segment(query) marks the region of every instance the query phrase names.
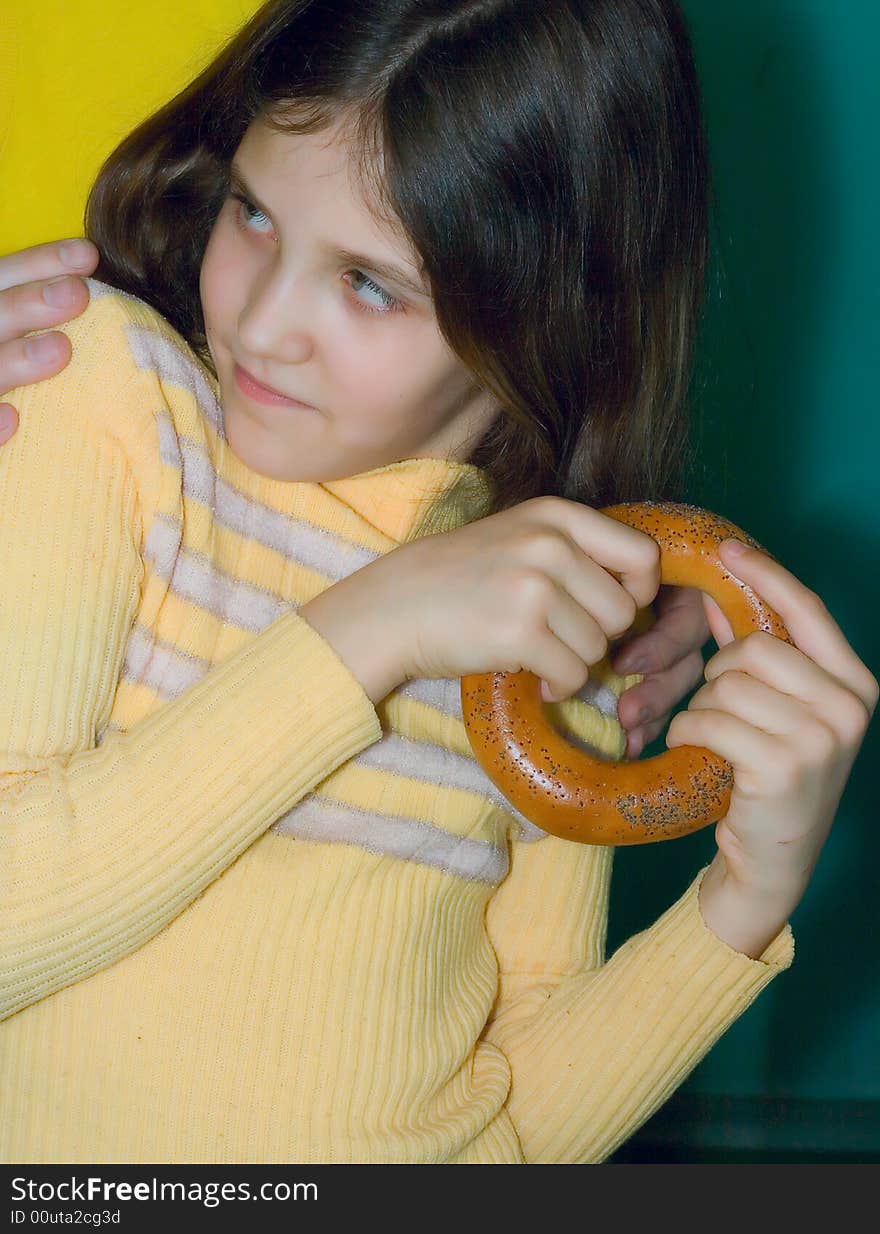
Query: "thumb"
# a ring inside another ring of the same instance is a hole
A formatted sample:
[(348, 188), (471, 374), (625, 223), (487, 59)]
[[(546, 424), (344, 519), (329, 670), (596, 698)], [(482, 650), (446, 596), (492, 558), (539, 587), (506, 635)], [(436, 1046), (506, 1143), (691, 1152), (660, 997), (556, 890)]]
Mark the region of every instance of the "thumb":
[(702, 597), (707, 621), (711, 632), (719, 648), (734, 640), (734, 635), (729, 622), (716, 602), (707, 593), (702, 593)]

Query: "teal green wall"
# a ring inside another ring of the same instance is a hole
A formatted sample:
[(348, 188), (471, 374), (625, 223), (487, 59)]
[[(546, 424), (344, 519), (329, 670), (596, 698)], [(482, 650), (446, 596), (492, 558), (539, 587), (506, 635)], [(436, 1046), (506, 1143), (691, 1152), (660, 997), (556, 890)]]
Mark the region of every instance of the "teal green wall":
[[(700, 72), (715, 183), (712, 235), (714, 254), (694, 384), (695, 440), (701, 459), (689, 499), (724, 514), (749, 531), (823, 599), (861, 660), (880, 676), (880, 567), (878, 377), (880, 354), (880, 265), (877, 235), (880, 7), (871, 0), (684, 0)], [(880, 721), (875, 720), (862, 747), (814, 879), (792, 919), (797, 951), (793, 967), (771, 984), (686, 1081), (681, 1093), (788, 1096), (823, 1100), (880, 1100), (880, 967), (878, 955), (880, 824)], [(715, 852), (710, 828), (694, 837), (617, 852), (609, 948), (651, 923)], [(662, 753), (662, 736), (646, 753)]]

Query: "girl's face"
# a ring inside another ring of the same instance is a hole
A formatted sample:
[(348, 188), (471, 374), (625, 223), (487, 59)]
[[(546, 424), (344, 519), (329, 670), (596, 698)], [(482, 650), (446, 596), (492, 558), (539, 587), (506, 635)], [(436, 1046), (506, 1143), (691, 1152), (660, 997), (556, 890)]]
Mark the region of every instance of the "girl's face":
[[(233, 452), (252, 470), (275, 479), (319, 482), (343, 478), (411, 457), (435, 457), (463, 461), (498, 414), (497, 404), (481, 389), (441, 337), (429, 295), (418, 273), (419, 259), (400, 235), (380, 228), (358, 196), (349, 173), (349, 156), (338, 128), (317, 135), (279, 134), (256, 121), (247, 131), (232, 161), (238, 176), (214, 224), (201, 266), (200, 291), (209, 348), (218, 374), (226, 435)], [(261, 402), (239, 384), (237, 365), (262, 384), (311, 407)]]

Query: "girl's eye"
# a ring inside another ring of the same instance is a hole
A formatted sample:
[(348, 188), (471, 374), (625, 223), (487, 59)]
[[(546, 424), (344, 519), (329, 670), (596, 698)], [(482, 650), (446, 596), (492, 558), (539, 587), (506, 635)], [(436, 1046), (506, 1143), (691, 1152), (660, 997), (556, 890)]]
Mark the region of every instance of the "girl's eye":
[(402, 307), (401, 302), (390, 296), (387, 292), (361, 271), (353, 270), (349, 272), (357, 280), (361, 280), (361, 285), (376, 293), (380, 299), (380, 303), (386, 307), (369, 306), (359, 301), (359, 307), (368, 312), (377, 312), (384, 313), (393, 312)]
[[(404, 306), (402, 302), (393, 297), (360, 270), (352, 270), (347, 272), (367, 288), (379, 296), (380, 306), (366, 304), (361, 299), (356, 299), (357, 308), (362, 312), (386, 314), (403, 310)], [(259, 217), (268, 222), (268, 217), (245, 198), (235, 193), (230, 193), (230, 197), (239, 203), (235, 216), (236, 225), (243, 231), (249, 232), (253, 229), (248, 225)], [(259, 234), (265, 234), (262, 230)]]
[(240, 204), (241, 209), (236, 211), (236, 221), (242, 230), (250, 230), (241, 219), (243, 213), (247, 223), (252, 222), (255, 216), (260, 216), (268, 222), (267, 216), (244, 198), (236, 194), (231, 194), (232, 198)]

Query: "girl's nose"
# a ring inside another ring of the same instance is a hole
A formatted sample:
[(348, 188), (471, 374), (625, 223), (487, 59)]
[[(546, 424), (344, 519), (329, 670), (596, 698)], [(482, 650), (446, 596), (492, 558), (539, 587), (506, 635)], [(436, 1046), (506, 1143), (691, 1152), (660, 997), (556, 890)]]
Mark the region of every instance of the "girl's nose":
[(239, 338), (242, 350), (253, 357), (270, 357), (277, 363), (300, 363), (311, 355), (314, 345), (314, 325), (315, 313), (304, 279), (279, 270), (266, 271), (264, 276), (253, 285), (239, 319)]

